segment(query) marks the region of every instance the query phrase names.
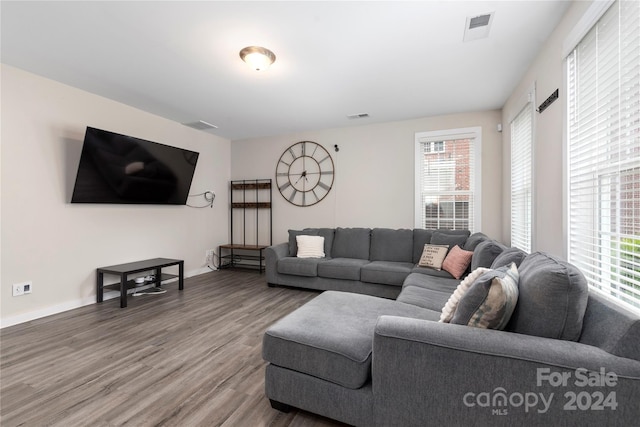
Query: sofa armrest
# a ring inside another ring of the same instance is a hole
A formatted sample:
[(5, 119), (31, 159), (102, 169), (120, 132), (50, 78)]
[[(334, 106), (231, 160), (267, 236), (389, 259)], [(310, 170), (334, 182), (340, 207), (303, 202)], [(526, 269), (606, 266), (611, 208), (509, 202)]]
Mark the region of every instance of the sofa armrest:
[(270, 246), (265, 249), (265, 267), (266, 277), (267, 283), (272, 284), (278, 284), (278, 279), (277, 266), (278, 260), (288, 256), (289, 252), (289, 245), (287, 241), (282, 243)]
[(518, 423), (549, 425), (570, 415), (571, 423), (591, 425), (612, 423), (622, 425), (635, 422), (640, 416), (640, 406), (636, 403), (640, 397), (640, 362), (611, 355), (598, 348), (579, 343), (400, 317), (381, 316), (376, 326), (373, 345), (372, 378), (376, 415), (379, 425), (513, 425)]

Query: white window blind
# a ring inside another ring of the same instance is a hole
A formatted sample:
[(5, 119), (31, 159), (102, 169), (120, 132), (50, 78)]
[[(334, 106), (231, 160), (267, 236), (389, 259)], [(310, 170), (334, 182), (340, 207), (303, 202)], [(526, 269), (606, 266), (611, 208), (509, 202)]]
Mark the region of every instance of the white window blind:
[(473, 132), (461, 133), (453, 132), (449, 134), (438, 132), (426, 132), (416, 134), (417, 149), (416, 154), (416, 227), (428, 229), (442, 228), (474, 230), (474, 223), (476, 208), (476, 192), (474, 193), (477, 179), (475, 177), (475, 145), (480, 142), (477, 134)]
[(567, 57), (568, 107), (568, 144), (567, 148), (568, 170), (568, 259), (584, 272), (591, 286), (604, 292), (631, 307), (640, 308), (640, 1), (618, 0), (609, 8)]
[(527, 252), (531, 252), (532, 220), (532, 160), (533, 118), (533, 108), (531, 102), (527, 102), (525, 106), (511, 123), (511, 246), (519, 248)]

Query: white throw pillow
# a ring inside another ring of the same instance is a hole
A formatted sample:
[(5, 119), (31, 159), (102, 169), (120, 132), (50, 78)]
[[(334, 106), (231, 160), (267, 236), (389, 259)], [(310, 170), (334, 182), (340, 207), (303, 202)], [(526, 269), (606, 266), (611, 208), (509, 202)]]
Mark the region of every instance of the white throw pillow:
[(460, 300), (475, 281), (478, 278), (485, 272), (490, 270), (489, 268), (479, 267), (473, 271), (462, 280), (443, 308), (441, 313), (440, 322), (449, 323), (453, 317)]
[(324, 248), (324, 236), (298, 235), (296, 237), (297, 248), (298, 247), (297, 253), (297, 257), (302, 258), (321, 258), (325, 257)]
[(447, 254), (449, 248), (448, 245), (435, 245), (425, 244), (420, 260), (418, 264), (421, 267), (428, 267), (433, 268), (437, 270), (441, 270), (443, 262)]

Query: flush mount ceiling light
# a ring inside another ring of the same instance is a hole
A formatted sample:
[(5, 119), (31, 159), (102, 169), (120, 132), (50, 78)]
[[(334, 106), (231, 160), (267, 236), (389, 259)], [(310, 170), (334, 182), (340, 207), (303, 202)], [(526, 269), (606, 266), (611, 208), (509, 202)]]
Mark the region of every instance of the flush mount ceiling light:
[(275, 54), (271, 51), (263, 47), (255, 46), (250, 46), (242, 49), (239, 53), (240, 57), (245, 62), (251, 67), (257, 71), (261, 71), (265, 70), (274, 62), (276, 58)]

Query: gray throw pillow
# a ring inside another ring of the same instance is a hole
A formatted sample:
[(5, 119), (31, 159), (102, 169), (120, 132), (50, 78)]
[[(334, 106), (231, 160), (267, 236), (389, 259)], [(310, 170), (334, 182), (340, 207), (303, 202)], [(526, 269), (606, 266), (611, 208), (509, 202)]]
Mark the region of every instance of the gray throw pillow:
[(519, 276), (517, 267), (512, 262), (510, 266), (484, 272), (475, 280), (461, 298), (454, 312), (450, 323), (482, 328), (503, 330), (509, 322), (518, 300), (518, 284)]
[(588, 285), (585, 277), (578, 268), (572, 265), (546, 253), (537, 252), (527, 256), (520, 265), (519, 300), (508, 327), (510, 331), (524, 334), (557, 339), (577, 341), (580, 336), (588, 298)]

